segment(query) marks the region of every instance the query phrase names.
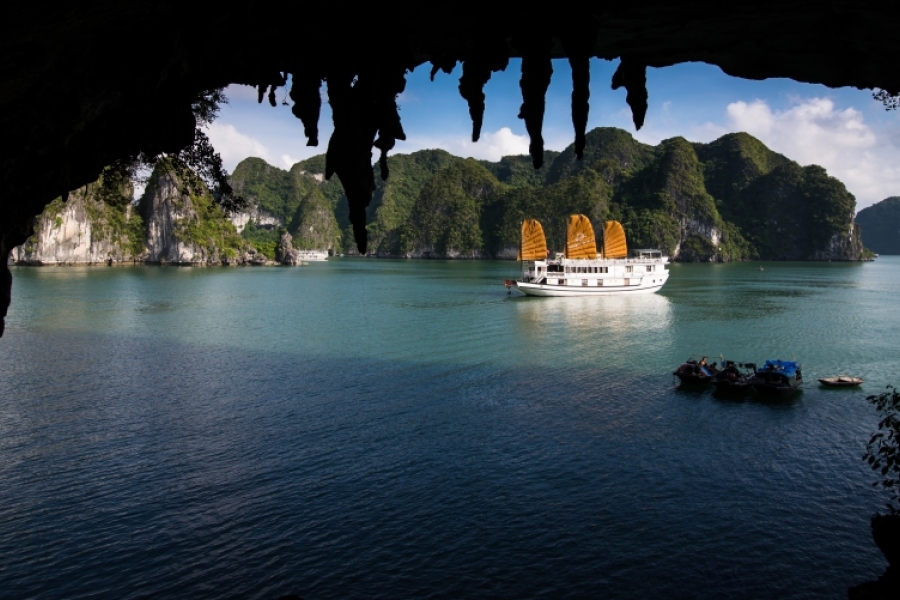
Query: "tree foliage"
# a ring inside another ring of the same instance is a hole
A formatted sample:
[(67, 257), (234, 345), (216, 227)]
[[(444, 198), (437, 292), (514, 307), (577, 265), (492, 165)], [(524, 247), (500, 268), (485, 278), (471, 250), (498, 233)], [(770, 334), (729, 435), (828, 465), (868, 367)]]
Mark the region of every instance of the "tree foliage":
[(885, 90), (879, 89), (873, 92), (873, 97), (884, 105), (886, 110), (894, 110), (900, 107), (900, 93), (893, 94)]
[(890, 514), (900, 514), (900, 393), (894, 386), (887, 386), (886, 391), (878, 395), (870, 395), (866, 399), (873, 404), (881, 416), (876, 433), (870, 438), (863, 458), (878, 475), (879, 479), (872, 484), (889, 492), (890, 500), (886, 505)]
[(151, 171), (158, 166), (162, 166), (171, 172), (183, 186), (184, 193), (198, 195), (209, 193), (220, 207), (229, 212), (239, 210), (245, 206), (244, 198), (234, 193), (221, 160), (203, 129), (216, 118), (221, 104), (228, 103), (222, 89), (211, 89), (198, 94), (191, 105), (195, 120), (194, 143), (173, 154), (162, 153), (152, 155), (143, 152), (116, 162), (106, 167), (101, 175), (102, 185), (98, 195), (105, 201), (114, 197), (124, 182), (142, 182), (141, 174)]
[(264, 228), (251, 219), (241, 232), (241, 236), (246, 240), (259, 252), (265, 256), (270, 260), (274, 260), (276, 248), (279, 240), (280, 233), (277, 228)]

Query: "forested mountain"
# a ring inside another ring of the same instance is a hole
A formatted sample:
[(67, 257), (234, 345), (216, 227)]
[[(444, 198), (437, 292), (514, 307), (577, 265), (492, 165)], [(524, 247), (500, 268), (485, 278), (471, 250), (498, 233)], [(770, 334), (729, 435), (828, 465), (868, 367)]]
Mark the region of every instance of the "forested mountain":
[[(599, 234), (606, 219), (623, 222), (630, 247), (659, 248), (676, 260), (817, 259), (858, 260), (865, 254), (854, 218), (855, 200), (842, 183), (815, 165), (802, 167), (745, 133), (729, 134), (708, 144), (692, 143), (679, 137), (651, 146), (636, 141), (628, 132), (613, 128), (598, 128), (588, 133), (583, 160), (577, 161), (571, 146), (562, 152), (546, 152), (544, 168), (535, 171), (528, 156), (507, 156), (497, 162), (458, 158), (442, 150), (426, 150), (389, 157), (390, 177), (382, 181), (375, 166), (376, 191), (367, 210), (370, 254), (387, 257), (515, 258), (522, 220), (535, 217), (543, 224), (551, 250), (563, 250), (567, 216), (578, 213), (588, 215)], [(295, 249), (355, 254), (346, 201), (339, 179), (324, 180), (325, 155), (318, 155), (281, 170), (256, 157), (243, 160), (232, 173), (232, 185), (249, 203), (246, 211), (228, 218), (206, 197), (183, 197), (156, 173), (137, 211), (125, 201), (108, 207), (85, 192), (72, 194), (69, 209), (60, 201), (49, 206), (36, 235), (19, 254), (22, 261), (90, 262), (104, 256), (173, 262), (218, 262), (257, 263), (274, 259), (282, 233), (289, 233)], [(896, 241), (900, 198), (889, 199), (859, 214), (876, 252), (900, 252), (900, 247), (882, 245), (881, 238)], [(138, 228), (144, 227), (147, 239), (138, 239)]]
[(900, 253), (900, 197), (890, 197), (862, 210), (857, 214), (856, 219), (864, 234), (866, 246), (875, 253), (896, 255)]
[[(730, 134), (705, 145), (674, 137), (655, 146), (639, 143), (628, 132), (614, 128), (598, 128), (588, 133), (583, 161), (576, 160), (572, 146), (561, 152), (546, 152), (544, 168), (534, 171), (527, 156), (509, 156), (495, 162), (459, 158), (439, 149), (389, 157), (390, 177), (384, 183), (376, 173), (377, 188), (368, 209), (370, 252), (379, 256), (484, 257), (514, 258), (522, 219), (535, 218), (543, 223), (551, 248), (562, 249), (566, 216), (577, 212), (590, 216), (598, 233), (605, 219), (618, 219), (625, 227), (630, 247), (657, 247), (679, 260), (806, 259), (860, 259), (864, 250), (853, 220), (855, 200), (842, 183), (816, 165), (804, 167), (769, 149), (747, 133)], [(233, 174), (233, 186), (261, 208), (277, 216), (288, 230), (303, 238), (310, 216), (296, 207), (316, 188), (322, 192), (319, 207), (331, 206), (340, 236), (335, 235), (333, 250), (354, 253), (342, 191), (336, 179), (323, 181), (324, 156), (316, 156), (284, 172), (253, 157), (242, 162)], [(318, 237), (300, 242), (306, 247), (327, 242)]]

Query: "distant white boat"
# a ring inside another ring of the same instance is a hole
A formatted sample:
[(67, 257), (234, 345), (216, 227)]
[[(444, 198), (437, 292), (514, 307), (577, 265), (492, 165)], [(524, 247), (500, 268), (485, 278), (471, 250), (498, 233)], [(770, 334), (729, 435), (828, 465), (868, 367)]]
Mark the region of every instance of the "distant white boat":
[(532, 218), (522, 224), (522, 242), (519, 259), (524, 261), (523, 274), (519, 280), (506, 283), (527, 296), (601, 296), (657, 292), (670, 277), (666, 265), (669, 259), (656, 249), (627, 250), (624, 230), (618, 221), (607, 221), (604, 230), (603, 252), (598, 253), (591, 223), (585, 215), (571, 215), (568, 222), (566, 252), (553, 259), (548, 258), (545, 237), (540, 223)]
[(328, 259), (329, 255), (327, 251), (301, 250), (297, 250), (297, 261), (325, 261)]

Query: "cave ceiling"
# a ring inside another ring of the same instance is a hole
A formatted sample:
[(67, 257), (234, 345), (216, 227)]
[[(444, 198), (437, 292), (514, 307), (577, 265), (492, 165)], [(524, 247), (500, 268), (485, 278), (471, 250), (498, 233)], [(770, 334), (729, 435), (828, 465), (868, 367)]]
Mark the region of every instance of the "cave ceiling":
[[(258, 86), (262, 101), (291, 74), (290, 93), (294, 114), (303, 121), (304, 142), (327, 150), (328, 174), (338, 175), (347, 193), (358, 246), (365, 248), (365, 212), (374, 184), (371, 162), (405, 136), (394, 98), (404, 89), (406, 72), (416, 67), (449, 72), (458, 62), (463, 65), (459, 91), (469, 104), (476, 139), (484, 104), (483, 86), (493, 72), (506, 68), (510, 57), (522, 58), (522, 108), (518, 116), (525, 119), (534, 165), (542, 163), (541, 127), (545, 92), (552, 73), (552, 59), (569, 59), (573, 74), (573, 138), (578, 146), (587, 121), (589, 60), (622, 59), (611, 85), (626, 88), (636, 127), (641, 125), (646, 108), (645, 69), (692, 61), (714, 64), (732, 76), (753, 79), (784, 77), (803, 82), (900, 92), (900, 72), (896, 65), (900, 12), (892, 3), (842, 0), (747, 0), (743, 2), (635, 0), (629, 2), (555, 3), (533, 13), (522, 6), (504, 10), (473, 3), (430, 3), (421, 7), (391, 8), (371, 3), (362, 8), (336, 3), (307, 4), (255, 1), (232, 5), (193, 1), (80, 2), (68, 7), (39, 0), (8, 7), (0, 26), (0, 250), (4, 256), (30, 234), (32, 220), (52, 198), (96, 179), (104, 165), (140, 153), (174, 152), (192, 143), (195, 124), (190, 105), (200, 92), (237, 83)], [(334, 130), (330, 140), (318, 140), (317, 126), (322, 93), (333, 108)], [(0, 289), (0, 314), (8, 303), (9, 272), (4, 265)]]

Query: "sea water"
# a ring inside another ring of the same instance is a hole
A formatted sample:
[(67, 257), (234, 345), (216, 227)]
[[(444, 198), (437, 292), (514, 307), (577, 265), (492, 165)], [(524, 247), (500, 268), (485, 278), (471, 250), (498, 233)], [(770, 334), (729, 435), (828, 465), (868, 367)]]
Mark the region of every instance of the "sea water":
[[(0, 593), (3, 598), (274, 597), (292, 592), (305, 598), (496, 597), (834, 598), (883, 572), (886, 563), (870, 538), (869, 517), (886, 502), (861, 456), (879, 418), (865, 398), (900, 380), (900, 257), (883, 257), (872, 263), (674, 264), (662, 293), (630, 297), (528, 298), (507, 294), (502, 282), (518, 273), (517, 263), (335, 259), (301, 268), (14, 268), (13, 301), (0, 347)], [(806, 380), (801, 393), (781, 401), (718, 397), (709, 390), (679, 389), (670, 372), (691, 355), (761, 363), (768, 358), (799, 360)], [(862, 389), (820, 389), (815, 379), (842, 372), (865, 378)]]

